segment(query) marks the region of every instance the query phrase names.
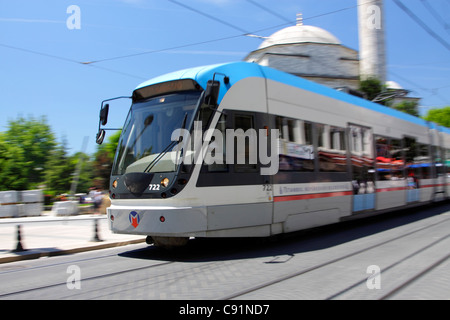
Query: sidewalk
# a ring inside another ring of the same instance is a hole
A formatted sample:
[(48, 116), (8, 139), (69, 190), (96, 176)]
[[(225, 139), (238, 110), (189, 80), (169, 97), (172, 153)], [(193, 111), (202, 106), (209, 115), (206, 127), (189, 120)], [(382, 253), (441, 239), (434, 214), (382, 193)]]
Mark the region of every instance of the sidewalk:
[[(11, 218), (0, 219), (0, 264), (15, 261), (82, 252), (145, 242), (145, 236), (114, 234), (109, 230), (106, 215), (81, 215), (66, 217), (52, 216), (48, 213), (44, 211), (43, 215), (35, 217)], [(12, 252), (18, 246), (18, 225), (20, 225), (20, 232), (21, 238), (20, 243), (25, 251), (19, 252)], [(94, 227), (97, 221), (97, 228)]]

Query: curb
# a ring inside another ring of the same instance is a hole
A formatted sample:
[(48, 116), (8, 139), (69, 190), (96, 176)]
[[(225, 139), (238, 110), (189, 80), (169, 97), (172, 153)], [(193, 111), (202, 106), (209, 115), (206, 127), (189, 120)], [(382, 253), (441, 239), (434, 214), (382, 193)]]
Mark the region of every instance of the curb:
[(132, 244), (136, 244), (145, 242), (145, 238), (141, 239), (137, 239), (125, 241), (104, 243), (95, 245), (74, 248), (68, 249), (63, 249), (52, 251), (37, 251), (40, 249), (34, 250), (27, 250), (21, 253), (10, 253), (14, 255), (4, 257), (0, 257), (0, 264), (25, 260), (37, 259), (43, 257), (48, 257), (79, 253), (102, 249), (111, 248)]

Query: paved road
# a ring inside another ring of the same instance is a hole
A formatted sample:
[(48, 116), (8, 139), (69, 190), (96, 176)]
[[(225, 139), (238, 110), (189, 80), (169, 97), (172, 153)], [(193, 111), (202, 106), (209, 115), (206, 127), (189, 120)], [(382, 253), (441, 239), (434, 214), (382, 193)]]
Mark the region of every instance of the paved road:
[(191, 240), (187, 247), (178, 250), (168, 251), (143, 244), (137, 244), (70, 255), (0, 264), (0, 299), (145, 299), (168, 300), (174, 299), (203, 300), (215, 299), (254, 300), (256, 304), (261, 300), (320, 299), (450, 299), (450, 203), (437, 206), (400, 212), (337, 226), (327, 227), (277, 240)]
[[(145, 241), (145, 236), (114, 234), (109, 230), (107, 219), (105, 215), (83, 215), (64, 217), (57, 217), (45, 214), (35, 217), (13, 218), (0, 219), (0, 265), (9, 262), (28, 259), (33, 259), (64, 254), (75, 253), (106, 248)], [(17, 248), (19, 243), (25, 251), (21, 252), (11, 252)], [(20, 241), (18, 241), (18, 230), (20, 230)]]

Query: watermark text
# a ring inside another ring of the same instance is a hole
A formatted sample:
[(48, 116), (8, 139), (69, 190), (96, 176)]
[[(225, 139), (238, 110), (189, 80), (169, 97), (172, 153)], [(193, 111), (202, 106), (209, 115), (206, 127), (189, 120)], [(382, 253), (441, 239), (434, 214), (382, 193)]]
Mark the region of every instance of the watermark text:
[(367, 8), (367, 13), (366, 11), (367, 17), (366, 24), (367, 28), (371, 29), (372, 30), (376, 29), (378, 30), (382, 28), (382, 19), (381, 14), (382, 16), (381, 8), (376, 5), (372, 5)]
[(66, 282), (67, 288), (70, 290), (75, 290), (73, 289), (80, 290), (81, 288), (81, 270), (79, 266), (75, 265), (69, 265), (67, 269), (66, 273), (70, 274)]
[(381, 270), (379, 266), (375, 265), (371, 265), (367, 267), (366, 273), (370, 276), (367, 278), (366, 285), (369, 290), (374, 290), (374, 289), (378, 290), (381, 289)]
[(81, 11), (79, 6), (75, 5), (71, 5), (67, 7), (66, 13), (71, 15), (67, 18), (66, 23), (66, 25), (69, 30), (80, 29), (81, 29)]
[(172, 155), (172, 161), (178, 165), (182, 163), (189, 165), (192, 164), (201, 164), (203, 161), (206, 165), (219, 164), (217, 165), (230, 164), (257, 164), (259, 158), (259, 163), (263, 166), (260, 170), (260, 175), (273, 175), (277, 173), (279, 168), (279, 156), (278, 143), (279, 129), (261, 129), (257, 130), (252, 128), (246, 130), (240, 129), (226, 129), (225, 134), (221, 131), (217, 129), (209, 129), (202, 133), (202, 121), (195, 121), (192, 135), (187, 129), (176, 129), (171, 136), (171, 141), (180, 141), (177, 148), (177, 153)]

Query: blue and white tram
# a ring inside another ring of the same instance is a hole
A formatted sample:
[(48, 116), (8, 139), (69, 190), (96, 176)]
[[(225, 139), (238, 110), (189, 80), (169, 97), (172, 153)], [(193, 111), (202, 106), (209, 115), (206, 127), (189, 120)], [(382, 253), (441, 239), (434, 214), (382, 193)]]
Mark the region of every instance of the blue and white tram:
[[(273, 69), (250, 63), (238, 62), (190, 69), (164, 75), (143, 83), (134, 90), (129, 114), (125, 122), (117, 150), (110, 180), (111, 207), (107, 211), (111, 230), (116, 233), (148, 235), (148, 241), (163, 246), (183, 245), (191, 237), (265, 237), (310, 228), (397, 209), (446, 199), (450, 193), (447, 161), (450, 157), (450, 131), (423, 120), (339, 91)], [(107, 110), (103, 107), (100, 117), (102, 123), (106, 124)], [(100, 128), (98, 137), (101, 141), (105, 132)]]

